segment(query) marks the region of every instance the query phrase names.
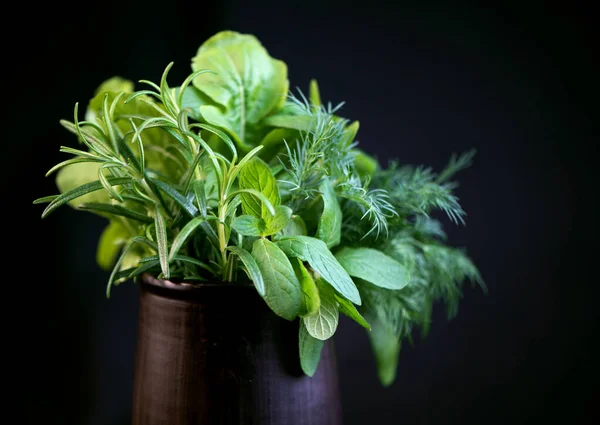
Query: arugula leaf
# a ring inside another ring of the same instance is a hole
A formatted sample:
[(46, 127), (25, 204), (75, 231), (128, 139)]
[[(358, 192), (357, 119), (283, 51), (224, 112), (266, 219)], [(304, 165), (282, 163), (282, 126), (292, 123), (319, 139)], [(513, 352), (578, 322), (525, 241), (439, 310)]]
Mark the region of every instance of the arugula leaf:
[(240, 234), (244, 236), (259, 236), (263, 235), (266, 226), (264, 220), (256, 217), (252, 215), (243, 215), (235, 218), (232, 225), (233, 229)]
[(388, 387), (394, 382), (397, 371), (398, 360), (401, 347), (401, 341), (398, 335), (391, 330), (376, 319), (369, 317), (368, 319), (371, 324), (371, 330), (368, 334), (375, 356), (379, 380), (383, 386)]
[(297, 215), (292, 215), (289, 221), (283, 230), (283, 235), (288, 236), (307, 235), (307, 230), (306, 225), (304, 221), (301, 216)]
[(369, 324), (364, 318), (358, 311), (354, 305), (349, 301), (335, 293), (335, 298), (338, 304), (339, 311), (347, 316), (352, 319), (367, 330), (372, 330)]
[(193, 71), (205, 69), (213, 71), (217, 74), (203, 74), (193, 80), (193, 85), (216, 102), (220, 107), (205, 105), (200, 107), (200, 113), (207, 122), (225, 129), (233, 136), (243, 150), (251, 147), (250, 141), (254, 139), (260, 127), (260, 120), (281, 108), (288, 92), (287, 68), (284, 62), (271, 58), (266, 50), (254, 36), (231, 31), (223, 31), (212, 37), (202, 44), (192, 62)]
[(339, 321), (339, 313), (338, 304), (335, 298), (333, 290), (322, 283), (318, 283), (320, 303), (318, 311), (314, 314), (303, 317), (303, 321), (310, 335), (320, 340), (326, 340), (333, 336), (337, 328)]
[(252, 248), (252, 255), (256, 261), (262, 275), (265, 286), (265, 293), (264, 298), (269, 307), (279, 316), (287, 320), (292, 320), (297, 317), (300, 311), (302, 302), (300, 284), (297, 279), (292, 266), (289, 260), (281, 249), (271, 241), (262, 238), (255, 241)]
[(256, 261), (249, 252), (244, 249), (234, 246), (230, 246), (226, 248), (238, 257), (242, 262), (244, 264), (245, 270), (248, 276), (253, 282), (258, 292), (261, 296), (265, 296), (265, 286), (263, 278), (259, 267)]
[(360, 278), (380, 287), (390, 289), (398, 290), (403, 288), (410, 282), (410, 274), (407, 268), (394, 259), (375, 249), (362, 247), (356, 248), (343, 247), (334, 255), (338, 261), (351, 276)]
[(306, 328), (303, 321), (300, 321), (299, 328), (299, 352), (301, 367), (304, 373), (309, 376), (312, 377), (316, 371), (319, 363), (324, 342), (311, 336)]
[[(275, 207), (280, 204), (280, 197), (276, 181), (269, 168), (261, 159), (255, 157), (244, 165), (239, 172), (239, 185), (240, 189), (252, 189), (263, 194), (271, 203)], [(253, 215), (258, 218), (264, 218), (270, 214), (266, 206), (255, 197), (248, 193), (241, 193), (242, 203), (242, 209), (245, 214)]]
[(302, 292), (302, 307), (299, 316), (305, 316), (315, 314), (318, 312), (320, 305), (320, 300), (319, 291), (314, 280), (300, 259), (294, 257), (291, 261), (295, 273), (299, 281)]
[(306, 236), (285, 236), (277, 241), (278, 246), (290, 257), (298, 257), (309, 263), (312, 268), (327, 282), (343, 296), (354, 303), (360, 305), (361, 301), (359, 292), (351, 278), (329, 250), (323, 241), (318, 239)]
[(331, 182), (328, 180), (324, 180), (320, 186), (320, 190), (323, 199), (324, 205), (322, 214), (318, 224), (317, 233), (317, 237), (326, 243), (327, 247), (331, 248), (339, 244), (341, 236), (342, 212)]

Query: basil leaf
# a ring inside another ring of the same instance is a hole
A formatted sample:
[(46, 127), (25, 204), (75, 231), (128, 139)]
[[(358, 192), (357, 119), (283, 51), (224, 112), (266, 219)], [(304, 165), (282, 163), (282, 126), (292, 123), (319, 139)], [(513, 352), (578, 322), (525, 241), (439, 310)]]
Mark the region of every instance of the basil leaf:
[(292, 266), (289, 260), (281, 249), (271, 241), (264, 239), (257, 239), (254, 243), (252, 249), (252, 255), (256, 261), (262, 275), (265, 286), (265, 294), (263, 297), (270, 308), (279, 316), (287, 320), (292, 320), (298, 316), (301, 306), (301, 294), (300, 285), (297, 279)]
[(335, 294), (335, 298), (338, 303), (339, 311), (347, 316), (352, 319), (367, 330), (372, 330), (369, 324), (364, 318), (358, 311), (354, 305), (349, 301), (339, 295)]
[(267, 236), (275, 234), (284, 229), (287, 224), (290, 220), (292, 214), (292, 210), (286, 206), (280, 205), (275, 208), (275, 215), (271, 217), (268, 213), (264, 218), (264, 221), (266, 226), (265, 230), (261, 236)]
[(261, 236), (265, 231), (265, 223), (263, 219), (256, 217), (252, 215), (243, 215), (235, 218), (232, 225), (233, 229), (240, 234), (246, 236)]
[(326, 243), (327, 247), (331, 248), (339, 244), (341, 236), (342, 212), (331, 182), (328, 180), (324, 180), (320, 186), (320, 190), (323, 199), (324, 205), (322, 214), (318, 224), (317, 233), (317, 237)]
[(253, 282), (258, 292), (261, 296), (265, 296), (265, 287), (263, 278), (258, 265), (256, 261), (249, 252), (244, 249), (234, 246), (230, 246), (226, 248), (238, 257), (242, 262), (244, 264), (245, 270), (248, 276)]
[(410, 273), (403, 265), (394, 259), (377, 250), (369, 248), (354, 248), (344, 247), (336, 253), (335, 257), (348, 273), (350, 275), (367, 281), (377, 286), (384, 288), (398, 290), (403, 288), (410, 282)]
[(290, 257), (298, 257), (309, 264), (320, 276), (343, 296), (354, 303), (359, 305), (361, 304), (360, 295), (354, 283), (346, 271), (339, 263), (327, 247), (324, 242), (318, 239), (306, 236), (287, 236), (278, 240), (277, 245)]
[(397, 370), (400, 348), (401, 350), (401, 341), (398, 335), (392, 330), (374, 318), (368, 317), (371, 324), (371, 331), (368, 335), (375, 356), (379, 380), (383, 386), (388, 387), (394, 382)]
[(304, 323), (300, 320), (299, 329), (299, 352), (301, 368), (306, 375), (312, 377), (316, 371), (319, 363), (324, 342), (311, 336), (308, 332)]
[(291, 261), (295, 273), (300, 283), (302, 294), (302, 307), (299, 316), (305, 316), (315, 314), (318, 312), (320, 305), (320, 300), (319, 291), (312, 277), (300, 259), (294, 257)]
[[(280, 197), (276, 181), (269, 168), (263, 161), (255, 157), (241, 168), (239, 175), (239, 185), (240, 189), (253, 189), (263, 194), (271, 203), (275, 207), (280, 204)], [(249, 214), (259, 218), (264, 218), (270, 214), (266, 206), (254, 196), (248, 193), (241, 193), (242, 203), (242, 209), (245, 214)]]
[(242, 148), (249, 148), (259, 129), (261, 119), (280, 109), (284, 102), (288, 91), (287, 68), (284, 62), (271, 58), (266, 50), (254, 36), (231, 31), (223, 31), (212, 37), (202, 44), (192, 62), (192, 69), (196, 71), (204, 69), (213, 70), (216, 74), (205, 73), (193, 79), (193, 85), (222, 107), (222, 111), (212, 106), (201, 106), (200, 110), (203, 117), (210, 123), (229, 130), (232, 135)]
[(319, 291), (320, 303), (318, 311), (311, 315), (303, 317), (303, 321), (310, 335), (320, 340), (326, 340), (333, 336), (337, 328), (339, 321), (339, 312), (338, 305), (333, 292), (329, 287), (321, 283), (318, 285)]
[(286, 236), (307, 235), (307, 231), (305, 222), (300, 216), (296, 215), (292, 215), (292, 217), (283, 230), (283, 234)]

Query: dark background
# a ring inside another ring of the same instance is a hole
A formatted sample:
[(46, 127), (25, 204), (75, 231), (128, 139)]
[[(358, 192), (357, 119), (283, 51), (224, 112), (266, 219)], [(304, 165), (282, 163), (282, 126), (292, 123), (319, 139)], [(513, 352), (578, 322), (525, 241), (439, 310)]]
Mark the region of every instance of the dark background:
[(452, 153), (478, 148), (474, 166), (461, 174), (458, 194), (468, 215), (466, 227), (447, 226), (452, 244), (466, 247), (481, 270), (490, 292), (467, 289), (457, 318), (448, 323), (438, 307), (430, 336), (402, 349), (397, 381), (388, 390), (379, 386), (367, 337), (357, 325), (344, 320), (336, 336), (346, 424), (517, 424), (553, 418), (570, 424), (598, 423), (597, 353), (591, 349), (597, 335), (595, 256), (597, 186), (594, 179), (598, 85), (594, 21), (591, 9), (571, 2), (556, 7), (530, 2), (490, 7), (460, 6), (455, 3), (368, 2), (369, 9), (347, 3), (263, 1), (191, 2), (174, 0), (160, 4), (125, 0), (119, 3), (79, 2), (38, 6), (23, 2), (5, 13), (3, 67), (10, 75), (4, 78), (4, 170), (2, 205), (4, 246), (14, 257), (4, 261), (5, 293), (7, 373), (16, 375), (8, 390), (23, 408), (24, 421), (100, 425), (128, 424), (137, 312), (137, 288), (130, 284), (119, 287), (110, 301), (103, 297), (107, 275), (95, 265), (95, 246), (104, 220), (65, 208), (41, 222), (41, 206), (31, 206), (32, 199), (56, 192), (53, 179), (44, 179), (44, 172), (63, 158), (58, 147), (76, 140), (57, 124), (60, 118), (71, 118), (74, 102), (86, 103), (99, 83), (112, 75), (156, 81), (169, 61), (176, 61), (170, 81), (180, 81), (189, 73), (189, 61), (202, 41), (223, 28), (256, 34), (272, 55), (288, 63), (291, 86), (306, 90), (310, 78), (317, 77), (325, 100), (346, 102), (343, 114), (362, 123), (358, 138), (362, 148), (382, 159), (442, 167)]

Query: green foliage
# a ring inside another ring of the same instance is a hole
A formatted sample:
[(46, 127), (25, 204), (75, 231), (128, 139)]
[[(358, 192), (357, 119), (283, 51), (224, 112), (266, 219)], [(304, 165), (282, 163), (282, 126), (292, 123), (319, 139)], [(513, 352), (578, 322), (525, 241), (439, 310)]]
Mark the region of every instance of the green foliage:
[(116, 76), (101, 84), (87, 105), (83, 121), (76, 103), (72, 121), (62, 120), (62, 126), (78, 140), (75, 147), (61, 146), (60, 151), (70, 156), (52, 168), (60, 194), (38, 198), (33, 204), (48, 203), (41, 216), (45, 218), (63, 205), (95, 214), (108, 223), (99, 238), (96, 258), (100, 267), (111, 271), (106, 290), (108, 297), (115, 286), (146, 273), (175, 282), (201, 285), (203, 281), (244, 282), (250, 279), (269, 308), (283, 319), (299, 322), (299, 355), (303, 371), (311, 377), (316, 371), (324, 341), (335, 334), (341, 312), (368, 330), (382, 384), (389, 385), (394, 381), (401, 342), (417, 327), (426, 335), (435, 302), (445, 303), (449, 318), (456, 314), (464, 282), (483, 283), (476, 267), (463, 250), (446, 245), (446, 233), (433, 214), (441, 210), (455, 223), (464, 223), (466, 215), (455, 192), (454, 175), (471, 164), (475, 151), (452, 156), (447, 168), (436, 174), (430, 168), (393, 164), (385, 167), (357, 147), (358, 124), (338, 115), (343, 104), (324, 103), (316, 80), (311, 80), (307, 96), (288, 94), (287, 65), (272, 57), (254, 36), (224, 30), (203, 43), (192, 60), (192, 73), (174, 88), (168, 84), (169, 64), (158, 82), (140, 80), (146, 87), (140, 90), (132, 82)]

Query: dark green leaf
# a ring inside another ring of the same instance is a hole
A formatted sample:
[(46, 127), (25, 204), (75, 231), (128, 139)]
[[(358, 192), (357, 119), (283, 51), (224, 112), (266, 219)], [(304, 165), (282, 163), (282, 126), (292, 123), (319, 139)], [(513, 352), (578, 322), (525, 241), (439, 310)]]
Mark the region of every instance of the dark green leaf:
[(286, 206), (280, 205), (275, 207), (275, 216), (266, 215), (264, 218), (266, 228), (261, 236), (268, 236), (273, 235), (284, 229), (290, 219), (292, 214), (292, 210)]
[(320, 340), (326, 340), (333, 336), (337, 328), (339, 320), (339, 315), (338, 304), (335, 298), (333, 290), (323, 282), (318, 281), (317, 288), (318, 286), (320, 302), (318, 311), (314, 314), (303, 317), (303, 321), (310, 335)]
[(306, 225), (303, 219), (298, 215), (292, 215), (292, 216), (283, 231), (283, 234), (286, 236), (307, 235), (307, 230)]
[(265, 286), (263, 278), (259, 267), (256, 261), (249, 252), (241, 248), (234, 246), (230, 246), (226, 248), (237, 256), (241, 260), (245, 267), (246, 272), (248, 276), (253, 282), (258, 292), (261, 296), (265, 296)]
[(191, 200), (182, 195), (179, 191), (169, 184), (160, 180), (156, 179), (151, 179), (152, 184), (153, 183), (162, 191), (177, 203), (190, 217), (194, 217), (198, 214), (198, 210), (195, 206)]
[(273, 243), (265, 239), (258, 239), (253, 243), (252, 255), (256, 261), (261, 272), (265, 286), (265, 294), (263, 298), (272, 310), (281, 317), (287, 320), (292, 320), (297, 317), (300, 310), (302, 301), (300, 285), (297, 279), (292, 266), (289, 260), (283, 252)]
[(364, 318), (357, 310), (355, 306), (349, 301), (335, 293), (335, 298), (338, 303), (339, 311), (347, 316), (352, 319), (367, 330), (371, 330), (370, 326)]
[(392, 258), (377, 250), (369, 248), (354, 248), (344, 247), (336, 253), (335, 257), (348, 273), (351, 276), (360, 278), (380, 287), (397, 290), (404, 288), (410, 282), (410, 274), (407, 268)]
[(317, 273), (343, 296), (356, 304), (361, 305), (360, 295), (354, 283), (348, 274), (329, 250), (323, 241), (318, 239), (306, 236), (287, 236), (278, 240), (277, 244), (289, 257), (298, 257), (309, 264)]
[(265, 231), (265, 223), (263, 219), (256, 217), (252, 215), (243, 215), (235, 218), (232, 225), (233, 229), (240, 234), (246, 236), (261, 236)]
[(154, 220), (147, 215), (119, 205), (100, 203), (83, 203), (77, 207), (82, 210), (88, 210), (117, 216), (121, 216), (129, 218), (145, 223), (150, 223)]
[(312, 337), (308, 332), (302, 320), (300, 321), (299, 328), (299, 352), (301, 367), (304, 373), (309, 376), (312, 377), (316, 371), (320, 360), (321, 353), (324, 343), (324, 341)]
[(169, 251), (168, 261), (171, 262), (178, 253), (180, 249), (185, 242), (190, 236), (202, 223), (206, 221), (203, 217), (196, 217), (188, 222), (180, 231), (174, 239), (172, 243), (170, 253)]
[[(74, 189), (64, 193), (55, 198), (46, 208), (41, 217), (44, 218), (59, 207), (67, 203), (90, 193), (103, 189), (103, 187), (100, 181), (95, 181), (81, 185)], [(108, 177), (107, 182), (113, 186), (122, 185), (131, 182), (131, 178), (121, 177)]]

